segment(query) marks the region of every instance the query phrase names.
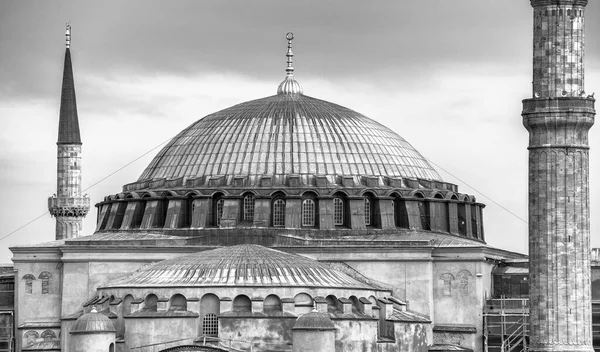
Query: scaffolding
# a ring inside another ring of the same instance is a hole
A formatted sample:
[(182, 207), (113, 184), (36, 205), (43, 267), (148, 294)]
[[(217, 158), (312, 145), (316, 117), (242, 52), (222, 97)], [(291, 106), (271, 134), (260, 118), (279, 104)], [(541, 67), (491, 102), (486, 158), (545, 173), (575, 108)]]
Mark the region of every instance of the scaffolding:
[(484, 344), (485, 352), (527, 352), (529, 344), (529, 300), (525, 298), (506, 298), (502, 295), (501, 298), (491, 299), (487, 299), (484, 311)]

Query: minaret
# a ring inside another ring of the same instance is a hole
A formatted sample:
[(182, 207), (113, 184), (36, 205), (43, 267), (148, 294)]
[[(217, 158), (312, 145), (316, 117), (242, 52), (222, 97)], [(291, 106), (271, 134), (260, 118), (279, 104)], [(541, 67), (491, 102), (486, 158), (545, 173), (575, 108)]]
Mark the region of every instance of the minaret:
[(591, 323), (589, 174), (589, 155), (588, 132), (595, 120), (594, 99), (584, 92), (584, 11), (588, 0), (530, 0), (534, 11), (533, 62), (533, 98), (523, 100), (523, 123), (529, 133), (529, 236), (530, 304), (530, 350), (535, 351), (593, 351)]
[(49, 213), (56, 218), (56, 240), (78, 237), (82, 230), (83, 219), (89, 210), (90, 204), (88, 196), (82, 196), (81, 185), (81, 142), (77, 112), (74, 84), (70, 52), (70, 34), (71, 26), (67, 23), (66, 32), (66, 49), (63, 76), (57, 147), (57, 193), (48, 199)]

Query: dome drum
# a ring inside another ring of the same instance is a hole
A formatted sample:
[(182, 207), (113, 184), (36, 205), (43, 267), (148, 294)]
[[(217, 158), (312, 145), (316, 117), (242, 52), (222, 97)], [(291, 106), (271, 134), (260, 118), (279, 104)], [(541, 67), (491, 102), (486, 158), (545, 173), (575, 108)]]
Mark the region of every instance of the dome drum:
[[(185, 189), (128, 192), (105, 198), (104, 202), (97, 204), (99, 213), (96, 232), (149, 232), (159, 229), (170, 235), (187, 236), (207, 234), (216, 229), (237, 229), (242, 234), (258, 234), (262, 231), (268, 236), (280, 234), (315, 237), (368, 236), (378, 233), (400, 233), (411, 230), (430, 231), (451, 234), (480, 241), (484, 240), (483, 234), (482, 215), (483, 204), (477, 203), (474, 197), (446, 190), (430, 189), (393, 188), (389, 187), (368, 188), (361, 187), (311, 188), (307, 187), (233, 188), (202, 188), (193, 190)], [(336, 230), (338, 235), (322, 230)]]

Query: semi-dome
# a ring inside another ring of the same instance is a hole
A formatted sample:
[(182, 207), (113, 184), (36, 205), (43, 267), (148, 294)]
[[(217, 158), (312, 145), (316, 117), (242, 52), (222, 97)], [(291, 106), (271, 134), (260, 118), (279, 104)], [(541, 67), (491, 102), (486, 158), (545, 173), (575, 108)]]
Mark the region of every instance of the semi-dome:
[(107, 284), (104, 288), (169, 287), (307, 287), (366, 289), (370, 290), (377, 289), (325, 264), (299, 255), (287, 253), (257, 245), (244, 244), (235, 246), (223, 247), (162, 261), (144, 268), (128, 277)]

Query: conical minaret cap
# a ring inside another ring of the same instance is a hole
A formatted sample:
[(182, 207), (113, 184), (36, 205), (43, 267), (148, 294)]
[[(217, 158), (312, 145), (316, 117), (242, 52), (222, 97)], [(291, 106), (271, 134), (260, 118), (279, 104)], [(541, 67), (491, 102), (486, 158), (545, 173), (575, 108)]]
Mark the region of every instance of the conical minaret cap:
[(59, 122), (59, 128), (57, 144), (81, 144), (81, 140), (78, 119), (76, 99), (70, 50), (71, 40), (71, 24), (66, 24), (66, 47), (63, 76)]

